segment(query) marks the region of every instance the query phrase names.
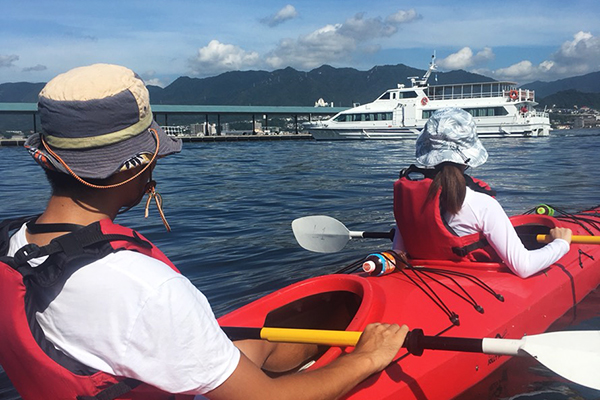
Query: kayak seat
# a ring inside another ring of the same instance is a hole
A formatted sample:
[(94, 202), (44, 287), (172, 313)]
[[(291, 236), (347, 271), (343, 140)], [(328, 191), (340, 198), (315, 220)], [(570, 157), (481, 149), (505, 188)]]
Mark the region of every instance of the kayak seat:
[(315, 294), (303, 297), (273, 310), (268, 313), (265, 319), (264, 326), (269, 327), (308, 329), (341, 330), (345, 330), (358, 311), (362, 299), (358, 294), (347, 291), (329, 291)]

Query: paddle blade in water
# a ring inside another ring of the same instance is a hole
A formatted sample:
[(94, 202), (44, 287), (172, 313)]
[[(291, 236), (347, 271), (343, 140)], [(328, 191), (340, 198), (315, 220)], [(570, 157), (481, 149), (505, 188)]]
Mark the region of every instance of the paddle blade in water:
[(548, 368), (566, 379), (587, 387), (600, 390), (600, 331), (566, 331), (546, 333), (541, 335), (526, 336), (522, 339), (524, 342), (520, 349), (526, 352)]
[(304, 248), (310, 251), (324, 253), (331, 253), (341, 251), (350, 239), (350, 233), (346, 227), (340, 222), (333, 218), (326, 216), (309, 216), (296, 219), (292, 223), (292, 229), (297, 242)]

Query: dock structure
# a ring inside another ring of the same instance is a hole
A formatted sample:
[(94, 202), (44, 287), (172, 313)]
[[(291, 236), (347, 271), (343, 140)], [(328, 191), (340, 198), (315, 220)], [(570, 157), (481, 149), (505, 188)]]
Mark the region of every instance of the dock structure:
[[(164, 125), (168, 125), (169, 116), (176, 115), (195, 115), (204, 116), (207, 125), (210, 116), (216, 117), (217, 135), (221, 136), (221, 116), (228, 115), (243, 115), (252, 117), (252, 132), (256, 133), (256, 115), (260, 116), (268, 124), (269, 117), (276, 116), (291, 116), (294, 118), (295, 134), (299, 134), (298, 123), (298, 116), (304, 116), (308, 117), (308, 122), (312, 120), (313, 116), (320, 116), (333, 115), (348, 108), (345, 107), (322, 107), (300, 106), (241, 106), (219, 105), (172, 105), (155, 104), (151, 105), (155, 120), (160, 120), (164, 121)], [(38, 119), (37, 116), (37, 103), (0, 103), (0, 119), (2, 114), (30, 114), (32, 117), (33, 132), (37, 132)]]

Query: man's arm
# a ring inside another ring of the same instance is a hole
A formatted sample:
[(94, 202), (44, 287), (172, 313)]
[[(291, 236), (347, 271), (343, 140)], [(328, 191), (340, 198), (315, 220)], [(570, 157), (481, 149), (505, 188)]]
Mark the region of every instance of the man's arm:
[(384, 369), (396, 356), (405, 339), (408, 329), (406, 325), (402, 326), (376, 323), (368, 325), (365, 329), (354, 351), (337, 359), (326, 366), (316, 370), (287, 375), (276, 378), (270, 378), (257, 366), (243, 354), (237, 367), (231, 376), (217, 388), (206, 394), (208, 398), (217, 400), (226, 399), (234, 400), (241, 399), (247, 400), (258, 399), (262, 400), (269, 399), (285, 400), (290, 399), (335, 399), (346, 393), (359, 383), (369, 376)]

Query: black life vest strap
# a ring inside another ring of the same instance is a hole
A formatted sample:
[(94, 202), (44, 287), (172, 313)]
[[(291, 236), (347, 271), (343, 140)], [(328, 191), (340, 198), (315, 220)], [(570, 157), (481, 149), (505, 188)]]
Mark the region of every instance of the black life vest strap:
[(465, 257), (466, 256), (470, 253), (476, 250), (483, 248), (489, 244), (486, 238), (483, 239), (478, 241), (462, 247), (453, 247), (452, 249), (453, 253), (461, 257)]
[(84, 228), (84, 225), (75, 224), (67, 223), (45, 223), (41, 224), (33, 221), (27, 222), (27, 230), (34, 234), (46, 233), (67, 232), (73, 232), (78, 230)]
[(28, 216), (24, 217), (11, 219), (0, 221), (0, 256), (6, 256), (9, 246), (9, 237), (12, 231), (19, 229), (22, 225), (28, 221), (33, 221), (39, 217), (37, 216)]
[[(35, 268), (31, 267), (27, 262), (32, 259), (62, 253), (66, 255), (76, 257), (84, 254), (85, 248), (104, 243), (115, 241), (125, 241), (135, 243), (140, 247), (149, 249), (153, 246), (133, 231), (132, 236), (124, 234), (103, 234), (99, 223), (94, 223), (85, 227), (74, 224), (34, 224), (39, 215), (12, 219), (0, 222), (0, 260), (20, 272), (23, 276), (32, 275), (39, 286), (49, 286), (61, 276), (65, 268), (58, 268), (57, 274), (50, 271), (49, 278), (45, 271), (53, 268), (45, 268), (43, 264)], [(31, 329), (35, 339), (46, 354), (60, 365), (68, 370), (80, 375), (90, 375), (98, 371), (84, 365), (76, 360), (66, 356), (52, 345), (47, 346), (48, 342), (33, 315), (33, 322), (29, 321)], [(40, 246), (29, 244), (18, 250), (13, 257), (6, 257), (8, 249), (10, 232), (20, 228), (23, 224), (28, 222), (28, 230), (35, 233), (56, 232), (72, 232), (53, 239), (48, 245)], [(132, 378), (127, 378), (112, 385), (93, 396), (78, 396), (77, 400), (112, 400), (118, 398), (139, 386), (142, 382)], [(54, 351), (48, 353), (49, 348)], [(31, 298), (27, 294), (25, 298)]]
[(94, 396), (77, 396), (77, 400), (113, 400), (127, 393), (135, 388), (143, 382), (130, 378), (125, 378), (125, 379), (103, 390)]
[(150, 243), (144, 240), (133, 230), (133, 236), (121, 234), (103, 234), (98, 226), (94, 228), (94, 224), (72, 233), (61, 236), (54, 239), (47, 245), (43, 246), (39, 246), (35, 244), (29, 244), (18, 250), (14, 256), (14, 260), (19, 270), (25, 275), (30, 273), (38, 268), (30, 268), (26, 261), (37, 258), (63, 252), (68, 256), (81, 254), (84, 248), (105, 242), (120, 241), (125, 241), (134, 242), (140, 246), (148, 249), (152, 247)]
[[(409, 180), (420, 180), (425, 178), (430, 179), (434, 179), (439, 171), (438, 169), (430, 168), (420, 168), (413, 164), (412, 164), (407, 168), (402, 169), (399, 174), (399, 178), (405, 178)], [(486, 194), (494, 197), (497, 195), (496, 191), (490, 188), (486, 188), (482, 186), (475, 182), (473, 178), (469, 175), (463, 174), (465, 181), (466, 186), (474, 191)], [(417, 175), (416, 177), (409, 176), (413, 173)]]

